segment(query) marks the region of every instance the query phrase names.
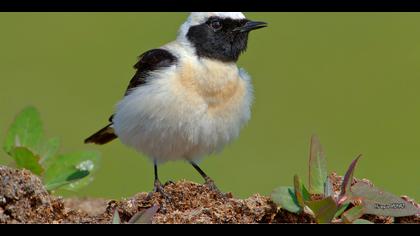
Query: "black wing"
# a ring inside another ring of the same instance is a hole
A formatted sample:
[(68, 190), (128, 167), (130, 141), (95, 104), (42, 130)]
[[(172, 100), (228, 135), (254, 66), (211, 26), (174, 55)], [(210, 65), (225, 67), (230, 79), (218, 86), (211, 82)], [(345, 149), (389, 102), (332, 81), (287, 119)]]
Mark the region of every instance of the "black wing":
[(139, 61), (134, 65), (134, 68), (137, 69), (136, 73), (131, 80), (126, 91), (125, 95), (128, 95), (132, 89), (142, 85), (146, 83), (146, 79), (148, 74), (152, 71), (163, 68), (164, 67), (168, 67), (173, 65), (177, 63), (177, 58), (173, 54), (166, 50), (162, 49), (154, 49), (148, 51), (144, 53), (139, 57)]
[[(148, 74), (152, 71), (160, 69), (164, 67), (168, 67), (173, 65), (177, 63), (177, 58), (173, 54), (166, 50), (162, 49), (154, 49), (146, 52), (141, 55), (138, 62), (133, 66), (137, 70), (130, 82), (125, 93), (125, 96), (129, 94), (133, 89), (142, 85), (146, 83)], [(105, 144), (117, 138), (113, 128), (113, 114), (109, 119), (110, 124), (109, 124), (104, 128), (95, 133), (85, 140), (85, 143)]]

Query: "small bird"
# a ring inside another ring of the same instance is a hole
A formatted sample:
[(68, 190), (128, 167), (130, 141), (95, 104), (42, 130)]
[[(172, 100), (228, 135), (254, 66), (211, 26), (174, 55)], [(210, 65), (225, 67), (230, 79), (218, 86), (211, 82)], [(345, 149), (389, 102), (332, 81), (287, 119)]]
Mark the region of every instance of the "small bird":
[(199, 161), (207, 155), (221, 151), (225, 145), (238, 137), (241, 129), (250, 119), (253, 90), (250, 77), (242, 68), (238, 68), (236, 63), (239, 57), (247, 48), (249, 32), (267, 26), (265, 22), (250, 21), (241, 12), (192, 12), (180, 28), (176, 40), (159, 48), (150, 50), (142, 54), (134, 67), (137, 71), (129, 83), (125, 95), (117, 105), (114, 115), (110, 117), (108, 125), (85, 140), (85, 143), (105, 144), (117, 138), (124, 144), (149, 157), (154, 162), (154, 187), (152, 192), (158, 192), (167, 196), (158, 177), (158, 165), (168, 161), (186, 160), (199, 172), (210, 189), (220, 192), (213, 181), (198, 165)]

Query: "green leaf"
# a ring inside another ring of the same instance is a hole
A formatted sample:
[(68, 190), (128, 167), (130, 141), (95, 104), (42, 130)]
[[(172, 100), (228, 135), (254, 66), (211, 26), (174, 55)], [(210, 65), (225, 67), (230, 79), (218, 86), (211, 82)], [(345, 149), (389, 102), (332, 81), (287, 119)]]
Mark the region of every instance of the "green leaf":
[(327, 170), (326, 159), (321, 145), (317, 136), (313, 135), (311, 139), (310, 151), (309, 164), (309, 192), (313, 194), (324, 194), (324, 184), (326, 180), (328, 175)]
[(11, 149), (10, 154), (12, 156), (16, 163), (17, 167), (26, 169), (37, 175), (41, 175), (42, 174), (44, 170), (40, 164), (39, 163), (39, 156), (36, 155), (27, 148), (25, 147), (15, 147)]
[(334, 217), (335, 218), (337, 218), (341, 216), (348, 207), (350, 204), (350, 202), (347, 202), (345, 203), (340, 206), (339, 207)]
[(271, 197), (274, 203), (288, 211), (293, 213), (297, 213), (301, 211), (302, 209), (299, 205), (296, 198), (293, 187), (278, 187), (272, 192)]
[(50, 191), (55, 189), (76, 183), (82, 179), (90, 174), (90, 172), (88, 171), (75, 170), (75, 171), (67, 176), (64, 180), (58, 179), (57, 180), (46, 183), (45, 184), (46, 189)]
[(42, 138), (43, 132), (42, 123), (38, 111), (33, 107), (27, 107), (18, 114), (9, 129), (5, 140), (4, 149), (9, 155), (13, 148), (14, 147), (25, 147), (34, 152), (37, 152), (39, 143)]
[(349, 196), (350, 192), (350, 188), (352, 183), (354, 171), (357, 163), (359, 159), (360, 159), (362, 155), (360, 155), (354, 160), (353, 160), (348, 169), (345, 175), (341, 186), (341, 190), (339, 198), (339, 203), (341, 203), (346, 200)]
[(297, 202), (301, 209), (303, 209), (305, 206), (302, 190), (302, 187), (299, 176), (297, 175), (295, 175), (294, 178), (294, 191), (296, 198)]
[(60, 139), (58, 138), (50, 138), (46, 143), (42, 145), (41, 152), (41, 163), (44, 167), (48, 167), (51, 163), (52, 159), (56, 156), (60, 145)]
[(97, 152), (86, 151), (82, 151), (69, 154), (62, 155), (54, 157), (51, 161), (51, 164), (46, 171), (44, 177), (44, 183), (48, 191), (71, 184), (70, 188), (72, 185), (77, 186), (79, 181), (85, 181), (86, 177), (89, 178), (92, 173), (96, 170), (99, 164), (100, 157)]
[(157, 212), (159, 208), (159, 206), (155, 205), (145, 210), (141, 211), (137, 213), (130, 219), (128, 223), (131, 224), (151, 224), (154, 216)]
[(312, 211), (315, 215), (317, 223), (330, 223), (336, 213), (338, 207), (337, 207), (336, 203), (332, 197), (329, 197), (324, 199), (311, 201), (306, 202), (306, 204)]
[(304, 184), (302, 182), (302, 193), (304, 201), (309, 201), (311, 200), (311, 196), (308, 190)]
[(92, 183), (94, 179), (92, 175), (93, 175), (93, 173), (89, 173), (89, 175), (85, 178), (83, 178), (77, 181), (71, 183), (67, 185), (62, 186), (61, 189), (67, 190), (69, 191), (73, 191), (73, 192), (78, 190), (87, 186), (91, 183)]
[(358, 219), (364, 215), (364, 209), (363, 205), (359, 205), (353, 207), (347, 211), (343, 213), (342, 218), (341, 216), (342, 220), (346, 223), (350, 223), (353, 222), (357, 219)]
[(417, 208), (410, 203), (399, 197), (391, 193), (385, 192), (379, 189), (362, 182), (359, 182), (352, 186), (351, 190), (353, 197), (361, 198), (364, 208), (365, 214), (371, 214), (379, 216), (383, 216), (400, 217), (409, 216), (417, 214), (420, 214), (420, 209)]
[(354, 224), (374, 224), (374, 223), (368, 220), (362, 219), (356, 219), (356, 220), (351, 223)]
[(113, 217), (112, 224), (121, 224), (121, 220), (118, 212), (118, 209), (115, 209)]

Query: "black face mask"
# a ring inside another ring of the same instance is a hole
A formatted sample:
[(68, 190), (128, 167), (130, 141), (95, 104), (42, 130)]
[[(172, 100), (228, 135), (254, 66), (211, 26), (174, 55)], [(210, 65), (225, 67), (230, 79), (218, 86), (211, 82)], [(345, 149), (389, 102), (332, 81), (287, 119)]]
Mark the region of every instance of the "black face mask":
[(187, 34), (187, 39), (192, 43), (196, 50), (197, 56), (219, 60), (225, 62), (236, 62), (238, 59), (241, 53), (245, 51), (247, 47), (249, 31), (267, 26), (262, 22), (255, 22), (244, 19), (237, 20), (226, 18), (211, 17), (204, 23), (199, 25), (191, 26)]

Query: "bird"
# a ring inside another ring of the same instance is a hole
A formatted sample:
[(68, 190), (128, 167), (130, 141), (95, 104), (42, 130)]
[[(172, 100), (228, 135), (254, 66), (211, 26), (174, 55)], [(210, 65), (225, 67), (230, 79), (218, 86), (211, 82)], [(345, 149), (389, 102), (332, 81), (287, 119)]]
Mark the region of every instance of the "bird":
[(152, 49), (141, 54), (134, 68), (136, 72), (130, 81), (122, 99), (116, 105), (114, 114), (109, 118), (109, 124), (86, 139), (84, 143), (91, 143), (101, 145), (108, 143), (117, 138), (124, 144), (147, 156), (153, 162), (154, 176), (153, 193), (157, 192), (169, 198), (158, 176), (158, 166), (169, 161), (183, 160), (191, 164), (203, 178), (208, 188), (220, 192), (215, 183), (199, 166), (200, 161), (207, 156), (220, 151), (239, 136), (241, 129), (250, 121), (252, 104), (254, 99), (252, 82), (248, 73), (237, 65), (240, 55), (247, 50), (249, 32), (268, 26), (265, 22), (248, 20), (242, 12), (191, 12), (179, 29), (175, 40), (158, 48)]

